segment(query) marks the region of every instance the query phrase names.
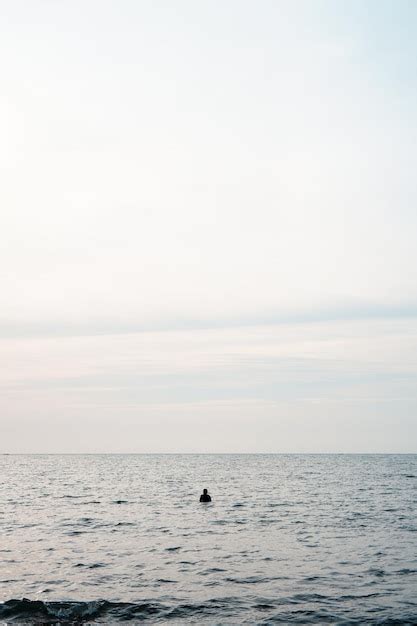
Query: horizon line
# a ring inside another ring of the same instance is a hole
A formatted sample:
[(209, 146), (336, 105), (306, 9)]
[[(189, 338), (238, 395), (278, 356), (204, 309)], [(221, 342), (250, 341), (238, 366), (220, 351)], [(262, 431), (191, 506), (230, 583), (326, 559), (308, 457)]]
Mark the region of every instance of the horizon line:
[(339, 451), (313, 452), (284, 452), (279, 452), (0, 452), (0, 456), (93, 456), (105, 455), (112, 456), (140, 456), (138, 455), (148, 456), (152, 455), (156, 456), (167, 455), (165, 456), (192, 455), (205, 455), (218, 456), (222, 455), (226, 456), (233, 455), (249, 456), (264, 455), (264, 456), (271, 455), (292, 455), (297, 456), (304, 455), (308, 456), (319, 455), (324, 455), (366, 456), (390, 455), (394, 456), (403, 455), (417, 455), (417, 451), (413, 452), (389, 452), (385, 451), (363, 452), (343, 452)]

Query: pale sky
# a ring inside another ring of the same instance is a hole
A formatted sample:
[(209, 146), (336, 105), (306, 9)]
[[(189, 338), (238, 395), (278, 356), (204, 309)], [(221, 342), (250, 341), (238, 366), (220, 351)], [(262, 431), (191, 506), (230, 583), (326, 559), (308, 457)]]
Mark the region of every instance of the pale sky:
[(193, 452), (327, 452), (417, 452), (417, 71), (417, 3), (412, 0), (220, 0), (207, 3), (194, 0), (0, 0), (0, 452)]

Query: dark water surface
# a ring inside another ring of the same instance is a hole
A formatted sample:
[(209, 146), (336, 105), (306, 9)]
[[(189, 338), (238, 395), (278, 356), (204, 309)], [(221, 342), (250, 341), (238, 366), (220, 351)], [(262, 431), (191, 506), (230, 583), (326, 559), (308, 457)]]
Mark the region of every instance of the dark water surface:
[[(132, 621), (208, 624), (272, 623), (417, 624), (417, 455), (73, 455), (55, 456), (0, 455), (0, 623), (104, 623)], [(208, 487), (214, 501), (210, 505), (198, 503), (202, 487)]]

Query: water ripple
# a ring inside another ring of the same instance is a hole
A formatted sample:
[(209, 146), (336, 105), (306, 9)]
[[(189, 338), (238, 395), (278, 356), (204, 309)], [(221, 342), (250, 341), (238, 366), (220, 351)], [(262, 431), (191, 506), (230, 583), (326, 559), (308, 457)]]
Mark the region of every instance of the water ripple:
[[(417, 624), (417, 549), (416, 455), (148, 455), (0, 456), (0, 531), (2, 539), (0, 566), (0, 621), (7, 623), (104, 623), (145, 620), (152, 623), (235, 624), (311, 623), (362, 624)], [(198, 499), (202, 488), (208, 486), (214, 500), (210, 506), (200, 506)]]

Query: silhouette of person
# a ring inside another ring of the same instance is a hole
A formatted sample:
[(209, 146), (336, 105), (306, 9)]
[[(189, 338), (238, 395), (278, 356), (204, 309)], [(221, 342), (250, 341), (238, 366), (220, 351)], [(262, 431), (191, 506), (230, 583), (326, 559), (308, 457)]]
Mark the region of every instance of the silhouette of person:
[(200, 502), (211, 502), (211, 496), (208, 494), (207, 489), (203, 489), (203, 493), (200, 497)]

